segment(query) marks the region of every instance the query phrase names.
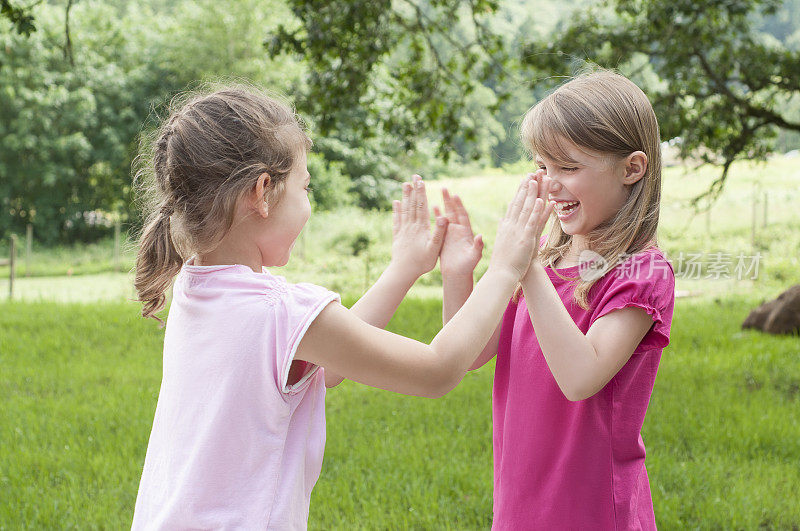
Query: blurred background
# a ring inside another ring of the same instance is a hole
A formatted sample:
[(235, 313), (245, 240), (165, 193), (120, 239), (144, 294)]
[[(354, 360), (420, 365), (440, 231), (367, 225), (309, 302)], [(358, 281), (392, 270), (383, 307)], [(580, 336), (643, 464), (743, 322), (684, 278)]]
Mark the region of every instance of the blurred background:
[[(657, 521), (662, 528), (800, 528), (800, 414), (800, 348), (796, 335), (774, 336), (740, 328), (749, 311), (800, 282), (800, 0), (685, 1), (681, 0), (531, 1), (514, 0), (192, 1), (0, 0), (0, 311), (0, 489), (0, 528), (128, 528), (160, 381), (162, 328), (139, 318), (131, 274), (141, 217), (132, 189), (131, 167), (141, 136), (156, 127), (173, 95), (209, 82), (248, 81), (286, 96), (307, 123), (315, 145), (309, 160), (315, 210), (286, 267), (273, 271), (292, 281), (314, 282), (341, 293), (349, 305), (378, 277), (390, 258), (392, 202), (402, 181), (419, 172), (427, 182), (430, 202), (441, 204), (441, 187), (461, 196), (487, 246), (475, 278), (485, 271), (497, 222), (520, 177), (534, 168), (519, 140), (518, 125), (526, 110), (568, 77), (596, 64), (621, 71), (648, 93), (660, 121), (665, 162), (659, 242), (676, 270), (678, 295), (671, 345), (665, 350), (644, 430)], [(328, 445), (322, 475), (312, 497), (310, 528), (481, 529), (491, 526), (491, 362), (441, 401), (400, 397), (347, 382), (328, 394)], [(441, 328), (441, 276), (437, 268), (419, 280), (389, 326), (394, 331), (427, 341)]]

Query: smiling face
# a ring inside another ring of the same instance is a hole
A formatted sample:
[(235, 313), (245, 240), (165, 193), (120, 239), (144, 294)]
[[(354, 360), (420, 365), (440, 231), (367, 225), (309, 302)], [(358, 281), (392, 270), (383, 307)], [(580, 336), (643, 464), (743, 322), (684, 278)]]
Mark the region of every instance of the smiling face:
[(624, 204), (628, 196), (628, 188), (625, 183), (627, 173), (626, 160), (608, 156), (579, 147), (565, 140), (563, 144), (564, 160), (555, 160), (545, 155), (537, 155), (536, 162), (539, 167), (546, 170), (546, 174), (553, 182), (549, 199), (556, 202), (555, 211), (562, 229), (566, 234), (584, 237), (605, 222), (613, 218)]

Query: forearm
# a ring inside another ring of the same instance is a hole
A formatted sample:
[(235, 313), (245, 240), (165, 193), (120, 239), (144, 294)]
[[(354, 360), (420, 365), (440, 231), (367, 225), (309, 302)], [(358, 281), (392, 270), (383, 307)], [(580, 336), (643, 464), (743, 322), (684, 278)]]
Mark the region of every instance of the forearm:
[(588, 338), (577, 326), (565, 307), (543, 266), (535, 262), (521, 282), (528, 310), (539, 344), (549, 368), (560, 388), (567, 398), (572, 399), (586, 394), (587, 381), (590, 376), (597, 373), (599, 362), (597, 353)]
[(467, 275), (459, 274), (442, 273), (443, 290), (443, 324), (447, 324), (463, 305), (471, 293), (473, 288), (473, 277), (471, 273)]
[(517, 280), (513, 274), (502, 271), (494, 271), (490, 269), (477, 284), (464, 304), (447, 323), (430, 344), (443, 364), (450, 366), (457, 378), (452, 385), (456, 385), (481, 352), (491, 337), (517, 284)]
[[(391, 262), (388, 267), (368, 291), (351, 307), (351, 311), (366, 323), (379, 328), (385, 328), (402, 300), (416, 279), (413, 275), (405, 274)], [(325, 378), (325, 385), (329, 388), (334, 387), (345, 379), (331, 371), (326, 369)]]
[(381, 328), (385, 328), (402, 300), (413, 285), (417, 277), (404, 271), (391, 262), (387, 268), (373, 285), (351, 308), (352, 312), (368, 324)]

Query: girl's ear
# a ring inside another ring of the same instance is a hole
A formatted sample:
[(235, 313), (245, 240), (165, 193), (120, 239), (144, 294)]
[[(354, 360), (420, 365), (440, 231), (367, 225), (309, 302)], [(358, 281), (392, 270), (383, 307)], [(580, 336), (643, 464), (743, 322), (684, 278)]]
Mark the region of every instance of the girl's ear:
[(643, 178), (646, 172), (648, 164), (648, 159), (646, 154), (641, 151), (636, 151), (628, 155), (624, 160), (625, 170), (625, 174), (623, 178), (623, 184), (631, 185)]
[(269, 212), (268, 195), (269, 186), (271, 181), (269, 174), (265, 172), (260, 175), (259, 176), (254, 187), (252, 198), (254, 208), (261, 217), (266, 218)]

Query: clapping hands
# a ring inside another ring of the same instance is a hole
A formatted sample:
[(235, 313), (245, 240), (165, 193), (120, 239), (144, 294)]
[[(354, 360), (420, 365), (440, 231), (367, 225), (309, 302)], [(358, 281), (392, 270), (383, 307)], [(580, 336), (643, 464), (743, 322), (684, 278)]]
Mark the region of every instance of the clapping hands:
[[(444, 209), (444, 216), (438, 206), (433, 207), (436, 224), (432, 234), (430, 228), (430, 215), (424, 181), (416, 174), (410, 183), (404, 183), (402, 200), (393, 202), (393, 229), (392, 262), (406, 272), (417, 277), (432, 270), (436, 263), (437, 258), (441, 258), (442, 275), (450, 277), (470, 277), (481, 258), (484, 244), (481, 236), (473, 233), (469, 216), (459, 196), (450, 194), (446, 188), (442, 189)], [(492, 262), (511, 260), (514, 268), (521, 268), (525, 262), (521, 275), (527, 270), (527, 266), (537, 255), (539, 238), (553, 209), (548, 199), (550, 180), (540, 171), (524, 177), (499, 227)], [(499, 254), (506, 255), (500, 259)]]
[(424, 182), (418, 175), (414, 175), (411, 182), (403, 183), (402, 201), (393, 201), (393, 224), (392, 263), (402, 271), (417, 278), (433, 269), (439, 256), (447, 227), (447, 218), (437, 214), (435, 227), (432, 234), (430, 230), (430, 215)]

